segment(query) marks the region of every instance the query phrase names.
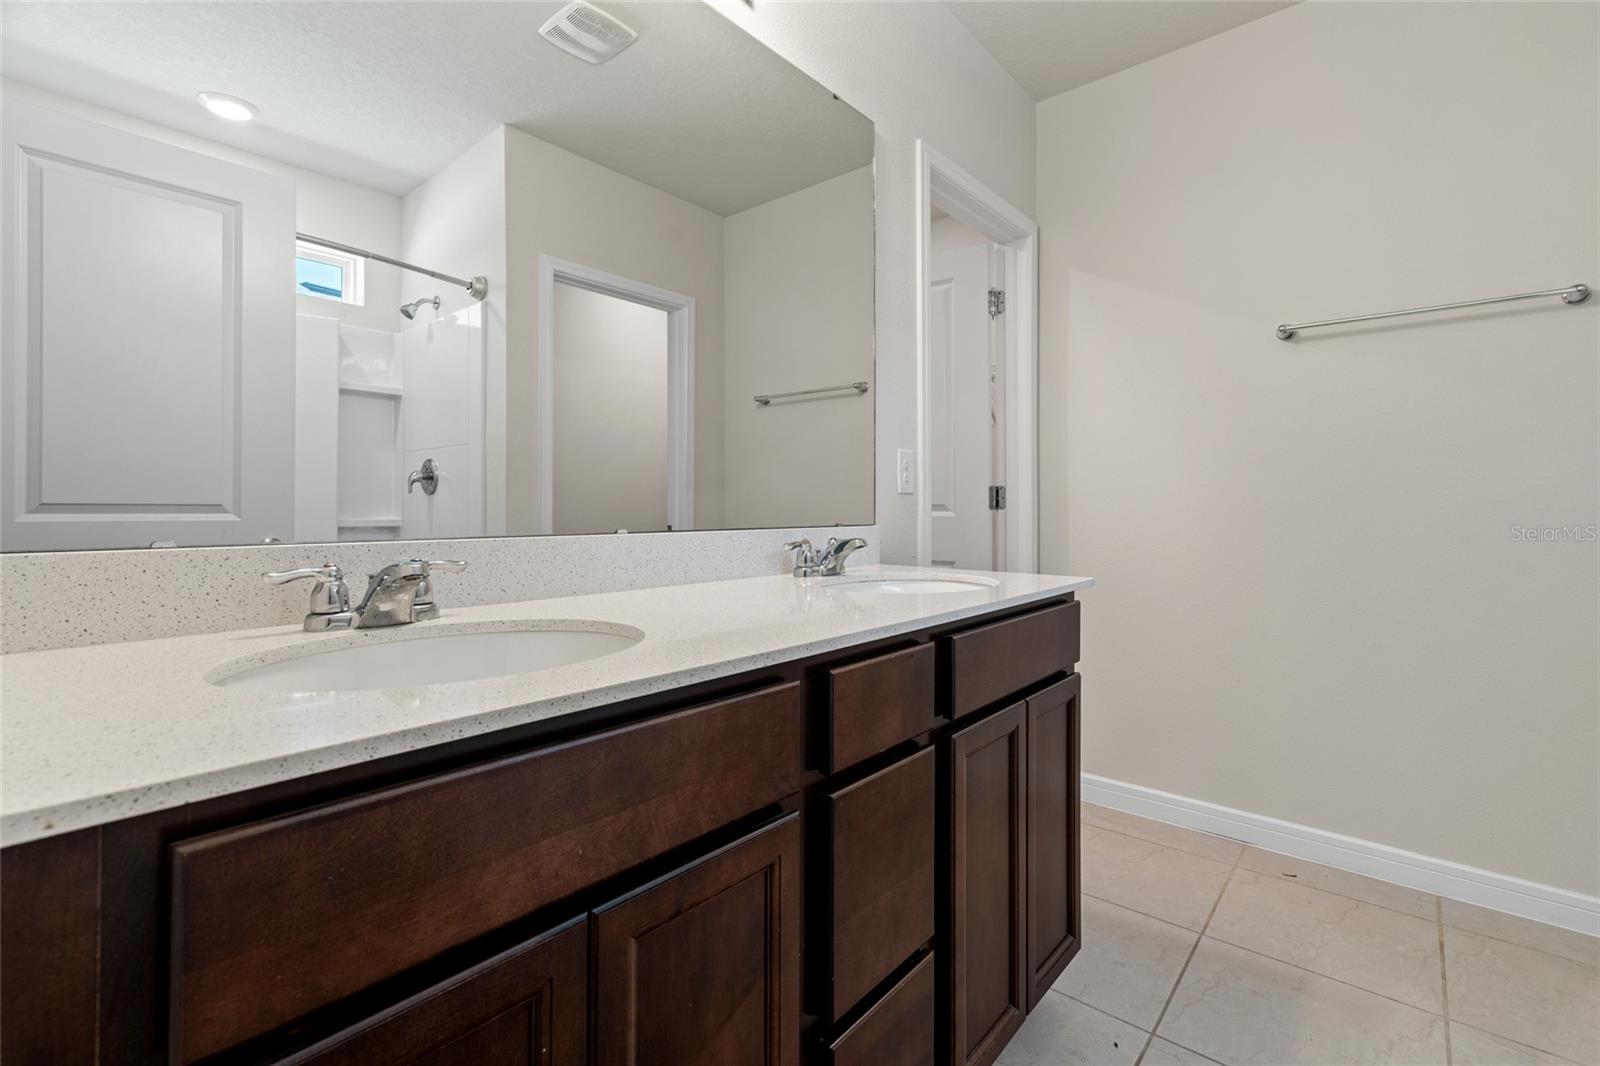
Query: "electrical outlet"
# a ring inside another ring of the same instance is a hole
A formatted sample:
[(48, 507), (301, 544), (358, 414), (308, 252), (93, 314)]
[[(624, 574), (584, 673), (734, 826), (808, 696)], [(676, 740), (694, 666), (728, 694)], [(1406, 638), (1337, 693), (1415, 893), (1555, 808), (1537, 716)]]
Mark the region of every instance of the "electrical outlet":
[(898, 449), (896, 455), (896, 465), (897, 493), (909, 495), (915, 493), (914, 480), (914, 451), (910, 449)]

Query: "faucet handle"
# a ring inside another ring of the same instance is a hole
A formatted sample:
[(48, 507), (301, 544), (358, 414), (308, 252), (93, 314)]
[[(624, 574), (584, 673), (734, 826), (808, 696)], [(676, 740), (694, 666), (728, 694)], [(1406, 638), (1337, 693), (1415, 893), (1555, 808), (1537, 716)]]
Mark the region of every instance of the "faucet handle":
[(819, 556), (808, 537), (798, 540), (789, 542), (784, 545), (784, 550), (795, 552), (792, 570), (794, 576), (799, 577), (810, 576), (817, 565)]
[(438, 608), (433, 599), (431, 575), (434, 570), (455, 573), (462, 572), (468, 565), (466, 561), (434, 560), (421, 562), (421, 578), (417, 585), (413, 598), (413, 619), (418, 621), (438, 617)]
[(340, 568), (329, 562), (319, 567), (303, 568), (279, 572), (267, 572), (262, 575), (264, 582), (269, 585), (280, 585), (299, 580), (309, 579), (314, 581), (310, 599), (309, 613), (314, 616), (340, 613), (349, 610), (349, 593)]
[(277, 585), (303, 579), (321, 579), (327, 581), (342, 580), (342, 572), (339, 567), (330, 563), (326, 563), (319, 567), (302, 568), (278, 572), (267, 572), (262, 575), (264, 582), (269, 585)]

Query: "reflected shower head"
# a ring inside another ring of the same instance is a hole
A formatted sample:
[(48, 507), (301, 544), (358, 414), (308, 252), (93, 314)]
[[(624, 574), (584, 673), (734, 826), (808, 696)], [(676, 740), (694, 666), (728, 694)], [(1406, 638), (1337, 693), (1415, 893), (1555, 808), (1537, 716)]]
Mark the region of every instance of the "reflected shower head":
[(431, 304), (436, 313), (440, 307), (440, 298), (437, 294), (430, 298), (421, 298), (401, 306), (399, 311), (407, 320), (414, 319), (416, 312), (420, 307), (426, 304)]

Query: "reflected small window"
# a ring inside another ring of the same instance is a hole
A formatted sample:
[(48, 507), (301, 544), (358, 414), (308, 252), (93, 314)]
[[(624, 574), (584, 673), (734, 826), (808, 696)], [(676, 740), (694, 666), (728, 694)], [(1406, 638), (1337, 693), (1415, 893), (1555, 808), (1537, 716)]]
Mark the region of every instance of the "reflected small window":
[(326, 247), (299, 240), (296, 246), (295, 274), (297, 295), (301, 295), (359, 305), (363, 303), (362, 287), (362, 274), (363, 260)]

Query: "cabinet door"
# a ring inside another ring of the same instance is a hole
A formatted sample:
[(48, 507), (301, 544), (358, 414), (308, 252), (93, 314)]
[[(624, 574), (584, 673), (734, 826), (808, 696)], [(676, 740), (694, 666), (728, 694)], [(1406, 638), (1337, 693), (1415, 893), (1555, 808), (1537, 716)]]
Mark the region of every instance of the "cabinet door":
[(950, 808), (947, 822), (949, 926), (946, 996), (949, 1024), (947, 1061), (957, 1066), (988, 1066), (1020, 1027), (1026, 1009), (1025, 952), (1025, 804), (1027, 792), (1026, 707), (1019, 702), (950, 735), (946, 742)]
[(1027, 930), (1028, 1006), (1030, 1011), (1077, 953), (1081, 943), (1079, 794), (1080, 676), (1075, 674), (1027, 700), (1026, 726), (1028, 759), (1027, 878)]
[(582, 1066), (587, 1061), (587, 921), (579, 919), (498, 956), (282, 1062), (278, 1066)]
[(593, 913), (594, 932), (596, 1066), (798, 1066), (801, 835), (798, 815), (791, 814)]

